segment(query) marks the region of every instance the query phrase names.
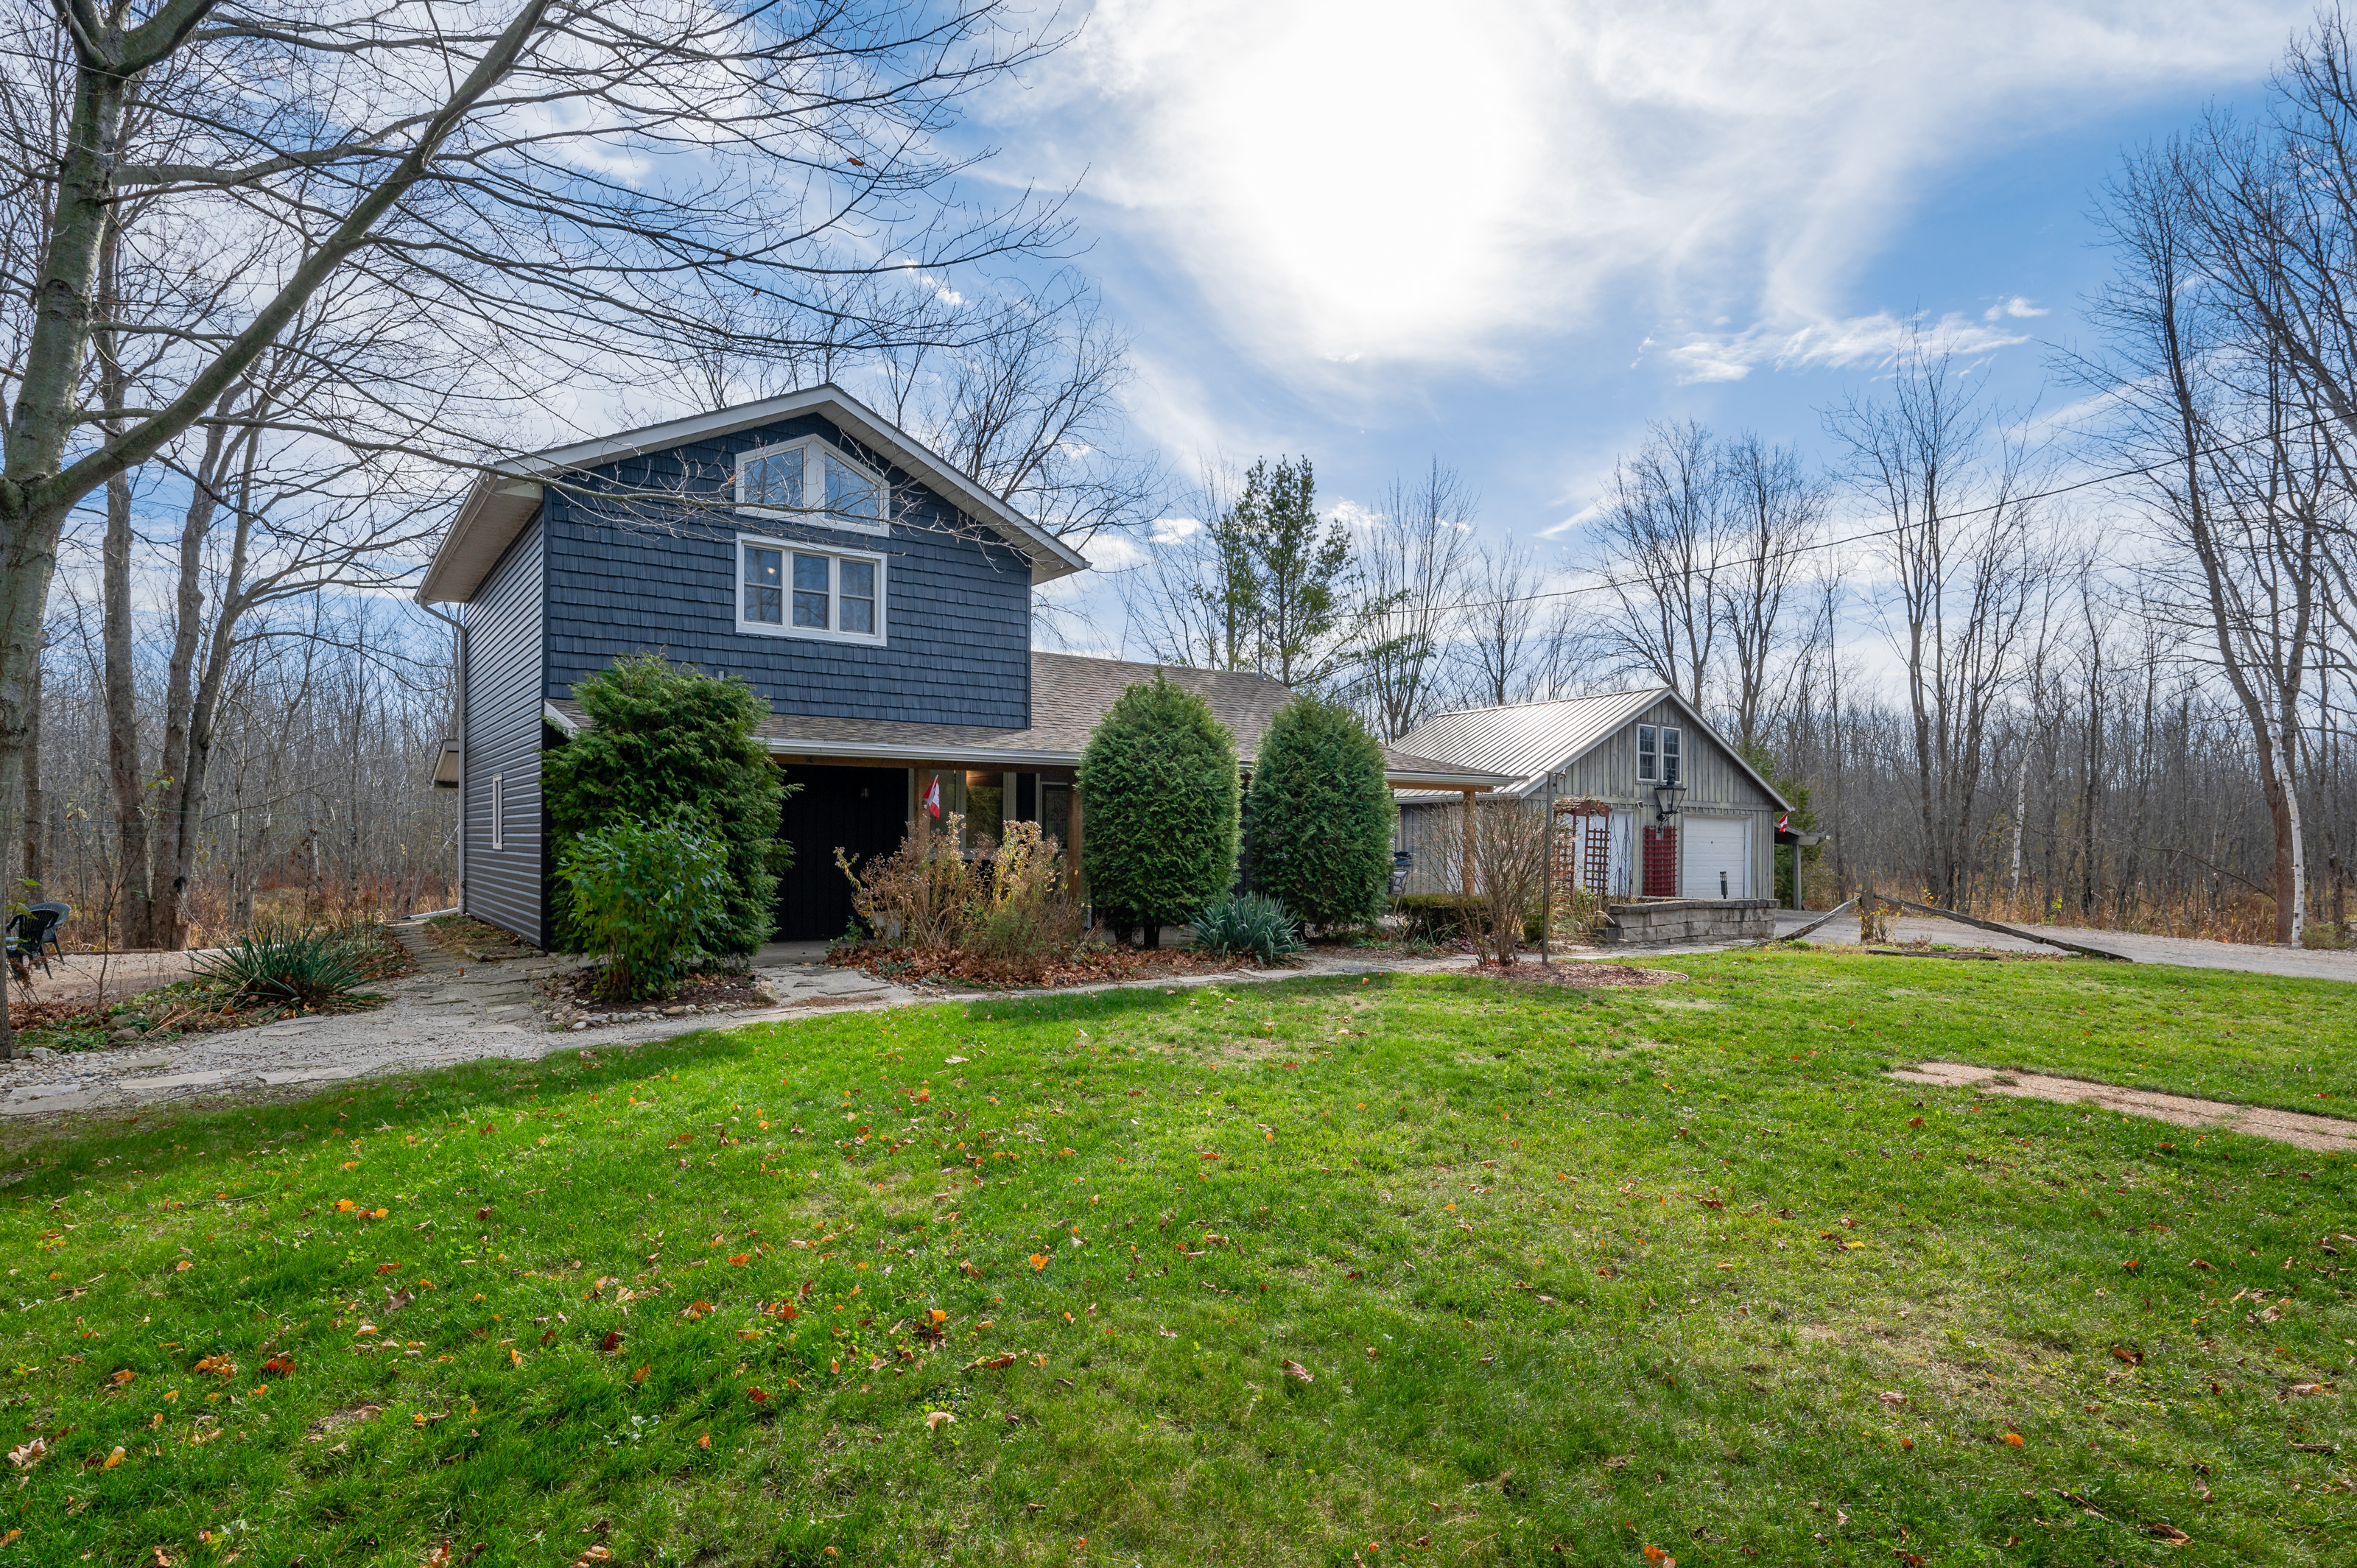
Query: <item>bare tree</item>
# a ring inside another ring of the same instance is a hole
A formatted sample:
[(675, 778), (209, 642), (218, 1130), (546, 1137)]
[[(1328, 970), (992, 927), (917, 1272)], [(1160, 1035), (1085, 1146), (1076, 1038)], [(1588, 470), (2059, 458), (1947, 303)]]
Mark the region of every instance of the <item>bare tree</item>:
[[(63, 102), (64, 113), (11, 111), (7, 127), (47, 139), (16, 148), (48, 202), (38, 254), (5, 282), (29, 318), (10, 371), (14, 402), (0, 465), (0, 802), (13, 811), (20, 790), (32, 671), (63, 524), (81, 499), (155, 457), (208, 414), (333, 278), (352, 272), (388, 295), (432, 304), (434, 329), (500, 362), (504, 395), (569, 379), (580, 365), (668, 361), (680, 279), (707, 274), (796, 299), (810, 275), (904, 277), (1040, 246), (1054, 220), (1027, 205), (1013, 216), (958, 211), (941, 199), (962, 166), (931, 149), (957, 99), (1053, 44), (1020, 30), (994, 0), (922, 10), (849, 3), (806, 15), (683, 0), (515, 0), (511, 9), (397, 0), (390, 7), (314, 0), (264, 16), (212, 0), (65, 0), (50, 16), (20, 3), (5, 18), (14, 91), (28, 104)], [(178, 223), (265, 236), (275, 253), (199, 332), (177, 317), (157, 326), (174, 358), (148, 378), (156, 400), (111, 423), (86, 413), (87, 364), (102, 304), (101, 263), (113, 212), (130, 196), (168, 200)], [(144, 141), (125, 140), (138, 102), (154, 119)], [(866, 326), (889, 341), (895, 324), (877, 307)], [(628, 180), (611, 170), (644, 165), (663, 177)], [(172, 91), (140, 94), (167, 74)]]
[(1825, 501), (1824, 486), (1806, 472), (1796, 449), (1767, 445), (1749, 435), (1724, 445), (1717, 456), (1722, 489), (1720, 564), (1710, 583), (1729, 664), (1728, 703), (1739, 745), (1749, 747), (1758, 740), (1785, 631), (1786, 600), (1806, 569), (1806, 551), (1819, 532)]
[(1536, 594), (1543, 579), (1528, 547), (1510, 536), (1477, 545), (1466, 583), (1469, 601), (1458, 619), (1456, 648), (1459, 691), (1478, 705), (1503, 706), (1527, 700), (1532, 693), (1537, 651), (1534, 632), (1538, 623)]
[(1512, 965), (1524, 942), (1525, 918), (1537, 911), (1546, 886), (1549, 845), (1549, 811), (1544, 800), (1472, 800), (1458, 809), (1464, 814), (1443, 834), (1445, 873), (1451, 886), (1469, 890), (1461, 906), (1469, 935), (1489, 961)]
[(1725, 495), (1722, 466), (1709, 432), (1692, 422), (1653, 425), (1646, 446), (1615, 470), (1613, 490), (1592, 533), (1614, 608), (1593, 630), (1604, 656), (1621, 670), (1643, 672), (1702, 706), (1721, 619), (1717, 584)]
[(1469, 484), (1436, 458), (1415, 481), (1395, 478), (1383, 495), (1362, 552), (1366, 596), (1372, 611), (1358, 686), (1375, 733), (1393, 739), (1424, 722), (1440, 706), (1451, 626), (1468, 590), (1467, 573), (1478, 502)]
[(1921, 875), (1927, 891), (1944, 903), (1964, 897), (1991, 718), (2017, 676), (2015, 655), (2043, 564), (2035, 548), (2029, 509), (2020, 500), (2026, 457), (1936, 347), (1920, 339), (1897, 365), (1886, 397), (1856, 400), (1826, 414), (1827, 432), (1848, 450), (1854, 486), (1882, 515), (1889, 587), (1876, 607), (1886, 634), (1900, 660), (1910, 722)]
[[(2292, 777), (2319, 599), (2341, 478), (2336, 448), (2319, 415), (2331, 378), (2300, 379), (2284, 336), (2292, 308), (2280, 300), (2294, 274), (2278, 226), (2217, 221), (2234, 199), (2213, 189), (2245, 177), (2213, 141), (2153, 149), (2130, 159), (2110, 188), (2099, 220), (2118, 263), (2115, 276), (2093, 303), (2091, 317), (2105, 333), (2105, 352), (2065, 360), (2072, 374), (2106, 393), (2113, 417), (2104, 434), (2108, 448), (2139, 469), (2146, 514), (2169, 552), (2153, 564), (2154, 606), (2202, 640), (2243, 709), (2276, 841), (2272, 880), (2277, 940), (2298, 940), (2304, 908), (2298, 794)], [(2246, 288), (2268, 296), (2264, 308), (2249, 308)], [(2254, 246), (2276, 252), (2276, 260), (2245, 253)]]

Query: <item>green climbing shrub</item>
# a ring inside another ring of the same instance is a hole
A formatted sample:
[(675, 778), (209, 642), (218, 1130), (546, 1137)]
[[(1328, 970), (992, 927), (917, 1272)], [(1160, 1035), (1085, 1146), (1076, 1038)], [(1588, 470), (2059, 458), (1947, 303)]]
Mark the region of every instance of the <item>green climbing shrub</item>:
[[(625, 658), (576, 683), (573, 693), (592, 725), (546, 751), (544, 759), (545, 798), (561, 857), (567, 843), (619, 821), (667, 819), (684, 806), (723, 849), (726, 878), (722, 916), (705, 938), (715, 957), (752, 953), (773, 931), (777, 876), (792, 865), (791, 847), (777, 836), (782, 803), (796, 787), (786, 784), (755, 734), (768, 709), (761, 696), (737, 677), (716, 677), (649, 653)], [(603, 950), (579, 919), (566, 886), (560, 878), (555, 900), (558, 935), (570, 950)]]
[(1327, 930), (1371, 923), (1383, 913), (1389, 891), (1396, 809), (1386, 782), (1383, 751), (1354, 713), (1335, 703), (1305, 697), (1288, 703), (1273, 715), (1254, 767), (1246, 812), (1245, 859), (1247, 885), (1279, 900), (1301, 924)]
[(643, 822), (620, 817), (570, 839), (560, 852), (558, 876), (571, 895), (571, 918), (585, 950), (605, 959), (596, 983), (598, 994), (615, 1001), (667, 995), (680, 979), (715, 954), (730, 937), (729, 901), (733, 890), (727, 843), (707, 828), (692, 807), (677, 803), (662, 818)]
[(1240, 793), (1234, 740), (1200, 697), (1157, 676), (1127, 689), (1093, 729), (1080, 761), (1079, 780), (1083, 807), (1082, 872), (1096, 912), (1116, 926), (1143, 926), (1146, 946), (1157, 946), (1160, 925), (1188, 922), (1214, 897), (1232, 886), (1236, 871)]

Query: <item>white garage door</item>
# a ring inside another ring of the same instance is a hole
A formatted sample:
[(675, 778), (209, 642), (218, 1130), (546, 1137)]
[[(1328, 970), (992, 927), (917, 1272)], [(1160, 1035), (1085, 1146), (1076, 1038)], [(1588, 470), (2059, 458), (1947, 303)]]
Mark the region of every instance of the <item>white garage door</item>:
[(1680, 822), (1684, 842), (1683, 897), (1689, 898), (1749, 897), (1748, 881), (1750, 820), (1747, 817), (1686, 816)]

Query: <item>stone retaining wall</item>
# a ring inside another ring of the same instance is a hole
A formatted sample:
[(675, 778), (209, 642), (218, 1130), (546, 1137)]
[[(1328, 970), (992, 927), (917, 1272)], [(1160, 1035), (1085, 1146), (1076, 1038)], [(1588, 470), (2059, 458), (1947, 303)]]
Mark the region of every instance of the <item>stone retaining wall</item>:
[(1768, 899), (1659, 899), (1606, 903), (1606, 923), (1598, 940), (1608, 945), (1647, 946), (1772, 939), (1774, 932), (1773, 904)]

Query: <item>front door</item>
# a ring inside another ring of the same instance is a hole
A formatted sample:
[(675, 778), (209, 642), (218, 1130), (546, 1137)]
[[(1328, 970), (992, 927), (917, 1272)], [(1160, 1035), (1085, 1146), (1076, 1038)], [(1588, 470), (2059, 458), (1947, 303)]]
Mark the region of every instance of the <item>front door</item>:
[(801, 787), (783, 805), (780, 835), (792, 846), (794, 865), (780, 877), (777, 899), (777, 940), (823, 940), (842, 935), (852, 918), (851, 885), (834, 860), (839, 846), (858, 868), (872, 857), (892, 854), (905, 836), (909, 776), (905, 768), (795, 766), (784, 769), (787, 783)]

